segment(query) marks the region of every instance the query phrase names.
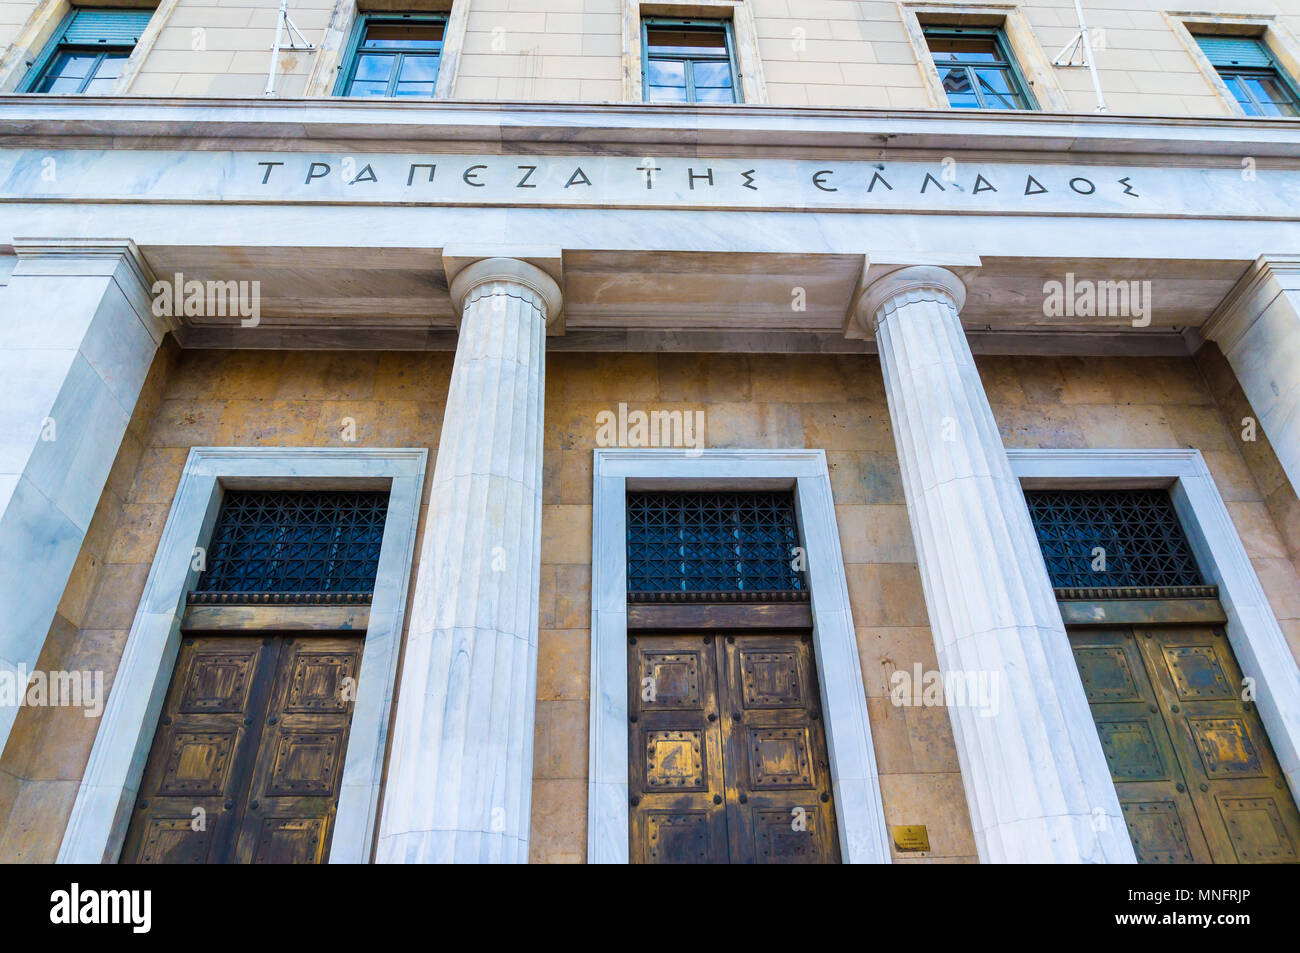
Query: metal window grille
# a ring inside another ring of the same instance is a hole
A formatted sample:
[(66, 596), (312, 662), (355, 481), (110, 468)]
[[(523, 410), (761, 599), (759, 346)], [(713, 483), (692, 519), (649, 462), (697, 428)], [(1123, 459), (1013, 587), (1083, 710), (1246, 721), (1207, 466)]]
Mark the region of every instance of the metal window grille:
[(1198, 34), (1193, 37), (1211, 63), (1217, 67), (1248, 67), (1267, 68), (1275, 65), (1264, 44), (1257, 37), (1226, 36)]
[(1057, 588), (1128, 587), (1168, 588), (1203, 585), (1203, 579), (1167, 491), (1153, 490), (1029, 490), (1024, 494), (1053, 586)]
[(231, 491), (225, 495), (206, 555), (206, 567), (189, 602), (368, 602), (374, 587), (388, 503), (387, 491)]
[(100, 44), (133, 47), (155, 13), (154, 9), (136, 10), (112, 9), (76, 9), (66, 26), (61, 41), (70, 45), (93, 45)]
[(628, 593), (687, 594), (691, 593), (806, 594), (806, 583), (799, 561), (799, 540), (792, 493), (786, 492), (640, 492), (627, 494), (627, 539)]

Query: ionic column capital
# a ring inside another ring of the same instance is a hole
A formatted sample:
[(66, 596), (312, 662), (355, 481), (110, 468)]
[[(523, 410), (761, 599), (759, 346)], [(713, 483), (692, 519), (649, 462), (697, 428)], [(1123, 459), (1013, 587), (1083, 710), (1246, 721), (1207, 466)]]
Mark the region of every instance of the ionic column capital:
[(892, 271), (868, 284), (859, 297), (855, 308), (854, 317), (860, 328), (868, 334), (874, 336), (887, 306), (896, 298), (909, 294), (929, 295), (947, 301), (958, 313), (964, 305), (966, 296), (965, 284), (956, 274), (946, 268), (932, 265), (913, 265)]
[(544, 320), (551, 320), (560, 312), (563, 301), (561, 289), (555, 280), (541, 268), (521, 259), (504, 257), (492, 257), (478, 260), (457, 273), (450, 286), (450, 294), (458, 313), (463, 312), (466, 302), (472, 299), (473, 292), (482, 286), (494, 283), (514, 285), (532, 292), (544, 308)]

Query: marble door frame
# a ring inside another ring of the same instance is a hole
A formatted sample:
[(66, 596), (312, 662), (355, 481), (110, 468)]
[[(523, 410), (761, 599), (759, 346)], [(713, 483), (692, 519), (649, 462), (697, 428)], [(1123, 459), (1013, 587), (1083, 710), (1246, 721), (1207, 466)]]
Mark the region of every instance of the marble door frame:
[(823, 450), (750, 450), (598, 449), (594, 451), (593, 483), (591, 721), (588, 787), (588, 861), (592, 863), (628, 863), (629, 857), (628, 701), (627, 697), (626, 496), (627, 489), (693, 489), (698, 490), (795, 489), (797, 519), (807, 557), (814, 640), (842, 857), (845, 863), (891, 863), (888, 835), (828, 471)]
[[(1227, 620), (1226, 633), (1245, 677), (1253, 678), (1258, 709), (1294, 798), (1300, 803), (1300, 671), (1201, 452), (1194, 449), (1025, 449), (1007, 449), (1013, 472), (1025, 488), (1101, 488), (1168, 487), (1199, 566), (1210, 584), (1217, 585)], [(1079, 679), (1077, 669), (1071, 664), (1068, 671), (1056, 671), (1054, 679)]]
[(390, 498), (368, 623), (330, 855), (330, 863), (367, 863), (371, 855), (388, 730), (428, 453), (424, 448), (233, 448), (197, 447), (190, 450), (138, 607), (58, 855), (59, 863), (114, 863), (121, 849), (179, 649), (186, 594), (198, 578), (193, 555), (210, 537), (225, 487), (269, 489), (390, 489)]

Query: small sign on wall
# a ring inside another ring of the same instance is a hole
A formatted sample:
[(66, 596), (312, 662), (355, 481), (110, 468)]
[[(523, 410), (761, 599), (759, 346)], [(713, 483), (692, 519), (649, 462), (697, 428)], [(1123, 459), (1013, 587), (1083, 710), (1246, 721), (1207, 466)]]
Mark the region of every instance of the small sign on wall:
[(930, 846), (926, 825), (894, 825), (891, 830), (895, 849), (901, 852), (930, 852)]

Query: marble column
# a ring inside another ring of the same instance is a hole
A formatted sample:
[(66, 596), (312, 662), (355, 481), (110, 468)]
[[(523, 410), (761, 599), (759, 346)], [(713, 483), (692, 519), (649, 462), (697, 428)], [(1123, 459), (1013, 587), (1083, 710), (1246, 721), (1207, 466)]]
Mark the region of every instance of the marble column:
[(452, 282), (451, 293), (463, 316), (434, 473), (405, 652), (377, 856), (379, 862), (527, 862), (528, 855), (535, 707), (540, 566), (544, 352), (547, 319), (560, 311), (560, 288), (543, 270), (517, 259), (489, 258), (468, 265)]
[(988, 687), (982, 704), (957, 704), (949, 709), (978, 851), (983, 862), (1134, 862), (1133, 850), (1018, 481), (1013, 474), (958, 316), (966, 293), (958, 277), (942, 267), (911, 266), (890, 273), (869, 285), (856, 306), (857, 320), (876, 337), (923, 588), (943, 681)]
[[(1300, 256), (1261, 256), (1203, 328), (1204, 335), (1217, 343), (1233, 369), (1240, 384), (1293, 488), (1300, 495)], [(1246, 428), (1239, 420), (1235, 426)]]
[[(152, 312), (152, 275), (134, 243), (127, 240), (22, 239), (14, 242), (17, 261), (6, 286), (0, 288), (0, 377), (5, 394), (0, 406), (0, 673), (6, 683), (22, 683), (19, 672), (31, 673), (49, 631), (158, 346), (170, 325)], [(6, 698), (0, 701), (0, 750), (7, 739), (18, 711)]]

